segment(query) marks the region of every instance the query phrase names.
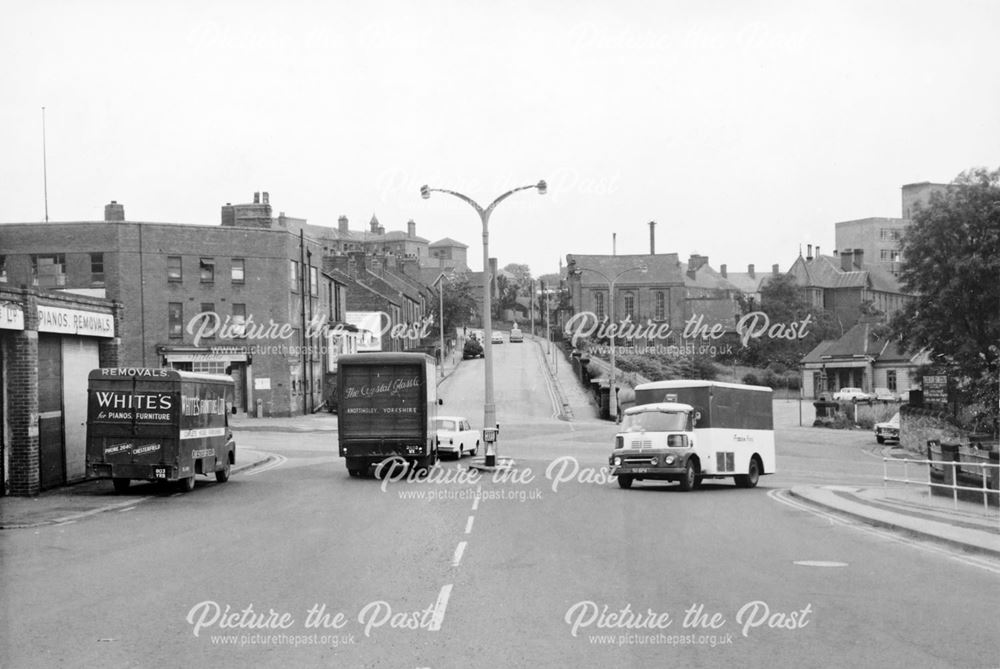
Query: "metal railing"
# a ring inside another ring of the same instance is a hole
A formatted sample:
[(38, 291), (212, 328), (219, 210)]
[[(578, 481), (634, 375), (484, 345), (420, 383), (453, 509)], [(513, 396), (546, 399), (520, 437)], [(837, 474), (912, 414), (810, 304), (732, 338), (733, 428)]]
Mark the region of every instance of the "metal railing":
[[(1000, 464), (980, 462), (954, 461), (883, 457), (883, 490), (887, 495), (888, 489), (887, 484), (891, 482), (907, 485), (911, 484), (933, 488), (946, 489), (950, 490), (954, 508), (958, 510), (959, 490), (981, 495), (985, 512), (989, 513), (989, 505), (990, 495), (1000, 495), (1000, 490), (988, 487), (991, 478), (987, 472), (1000, 468)], [(909, 478), (909, 465), (927, 465), (926, 479)], [(960, 472), (978, 477), (981, 481), (981, 486), (961, 485), (958, 478)], [(903, 465), (903, 478), (889, 477), (889, 462)], [(934, 481), (933, 476), (935, 470), (940, 470), (945, 482)], [(978, 469), (978, 474), (973, 474), (969, 469)], [(944, 468), (951, 467), (950, 477)], [(996, 500), (1000, 504), (1000, 497)]]

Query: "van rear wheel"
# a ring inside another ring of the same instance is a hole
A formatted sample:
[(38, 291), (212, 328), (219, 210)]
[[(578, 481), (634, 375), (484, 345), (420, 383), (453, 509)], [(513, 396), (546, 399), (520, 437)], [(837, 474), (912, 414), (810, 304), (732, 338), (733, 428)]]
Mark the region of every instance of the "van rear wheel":
[(750, 461), (748, 469), (748, 474), (744, 475), (738, 475), (734, 477), (737, 485), (744, 488), (753, 488), (757, 486), (760, 474), (760, 467), (759, 462), (755, 456)]
[(178, 480), (178, 486), (181, 492), (187, 493), (193, 491), (195, 487), (195, 476), (191, 476), (183, 479)]
[(231, 472), (231, 465), (227, 456), (224, 468), (215, 470), (215, 477), (218, 483), (223, 483), (229, 480)]

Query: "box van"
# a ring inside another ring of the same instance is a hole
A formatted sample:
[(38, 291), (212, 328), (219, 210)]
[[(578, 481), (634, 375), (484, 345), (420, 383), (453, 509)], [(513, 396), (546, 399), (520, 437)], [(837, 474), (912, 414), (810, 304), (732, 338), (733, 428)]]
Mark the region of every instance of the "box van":
[(635, 387), (635, 405), (625, 411), (608, 464), (620, 487), (629, 489), (634, 481), (651, 480), (679, 481), (682, 490), (692, 490), (704, 479), (733, 477), (738, 486), (751, 488), (756, 486), (761, 475), (774, 473), (776, 468), (771, 388), (698, 380), (671, 380), (642, 384)]
[(92, 477), (111, 479), (116, 492), (125, 492), (133, 480), (177, 482), (183, 491), (193, 490), (196, 475), (214, 475), (218, 482), (228, 481), (236, 455), (236, 445), (229, 427), (228, 416), (233, 411), (234, 381), (230, 376), (192, 373), (162, 368), (102, 368), (89, 373), (87, 435), (87, 470)]
[(372, 471), (378, 476), (380, 462), (402, 461), (419, 468), (428, 468), (437, 462), (438, 455), (434, 422), (438, 405), (435, 361), (427, 354), (408, 352), (373, 352), (344, 355), (338, 359), (338, 435), (340, 456), (344, 458), (350, 476), (361, 476)]
[(518, 327), (514, 326), (511, 330), (509, 336), (509, 341), (512, 343), (518, 343), (523, 342), (523, 333)]

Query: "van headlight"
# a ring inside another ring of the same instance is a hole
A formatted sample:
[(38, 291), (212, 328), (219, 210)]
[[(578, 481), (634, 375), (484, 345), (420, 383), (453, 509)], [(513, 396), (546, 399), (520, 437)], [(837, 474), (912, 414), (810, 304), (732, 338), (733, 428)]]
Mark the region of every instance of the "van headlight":
[(621, 466), (622, 462), (622, 458), (620, 457), (615, 457), (613, 460), (614, 466), (617, 466), (615, 467)]
[(672, 454), (669, 454), (664, 457), (663, 461), (665, 465), (673, 465), (676, 461), (676, 456)]

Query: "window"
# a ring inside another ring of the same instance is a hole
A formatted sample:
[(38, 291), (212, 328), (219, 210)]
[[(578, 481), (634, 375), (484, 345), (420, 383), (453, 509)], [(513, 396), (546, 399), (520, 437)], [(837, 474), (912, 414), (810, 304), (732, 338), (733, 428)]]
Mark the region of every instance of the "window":
[(309, 271), (310, 295), (314, 296), (318, 296), (318, 268), (310, 265)]
[(887, 373), (887, 386), (890, 391), (895, 392), (897, 391), (897, 372), (894, 370), (888, 370)]
[(601, 292), (595, 292), (594, 295), (595, 314), (598, 321), (604, 320), (605, 316), (605, 295)]
[(298, 292), (300, 281), (300, 269), (298, 261), (292, 260), (290, 262), (290, 273), (289, 278), (291, 285), (291, 292)]
[(105, 282), (103, 253), (90, 253), (91, 275), (91, 285), (98, 286), (104, 286)]
[(202, 361), (196, 360), (192, 362), (191, 371), (196, 373), (217, 374), (225, 374), (225, 370), (229, 363), (224, 360), (216, 360)]
[(231, 262), (231, 282), (241, 284), (245, 282), (245, 259), (241, 258), (233, 258)]
[(168, 334), (170, 338), (181, 338), (183, 334), (183, 304), (178, 302), (172, 302), (168, 304)]
[(900, 251), (895, 249), (880, 249), (880, 261), (886, 261), (897, 262), (900, 258)]
[(66, 285), (65, 258), (65, 254), (49, 254), (45, 255), (32, 255), (31, 257), (33, 280), (36, 285), (43, 287), (60, 287)]
[(901, 239), (902, 230), (893, 228), (892, 229), (882, 228), (880, 231), (880, 240), (885, 241), (897, 241)]
[(624, 315), (635, 321), (635, 294), (631, 292), (626, 292), (624, 295)]
[(167, 256), (167, 274), (168, 282), (182, 282), (182, 260), (181, 256)]
[(661, 321), (665, 320), (665, 296), (663, 292), (655, 292), (655, 305), (654, 320)]
[(210, 283), (214, 282), (214, 259), (202, 257), (199, 262), (200, 270), (200, 281), (203, 283)]
[(232, 303), (231, 330), (234, 337), (241, 337), (245, 336), (246, 314), (246, 304), (242, 303)]

